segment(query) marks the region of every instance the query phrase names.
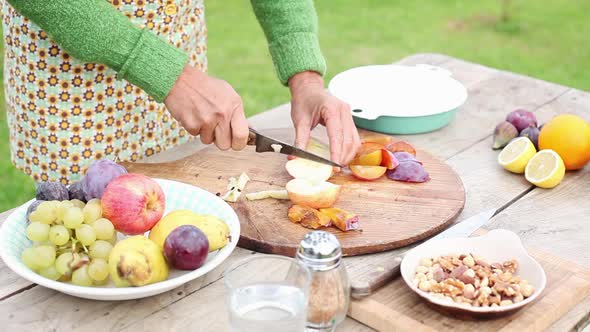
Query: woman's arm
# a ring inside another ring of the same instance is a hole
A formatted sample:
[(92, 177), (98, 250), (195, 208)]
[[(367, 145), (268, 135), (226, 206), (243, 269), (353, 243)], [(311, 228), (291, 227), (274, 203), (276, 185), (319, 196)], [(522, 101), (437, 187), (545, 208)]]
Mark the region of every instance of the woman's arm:
[(317, 15), (312, 0), (251, 0), (252, 6), (269, 44), (269, 49), (279, 78), (282, 84), (286, 85), (291, 77), (298, 73), (306, 71), (313, 71), (323, 75), (326, 70), (326, 64), (321, 52), (318, 39), (318, 24)]
[(188, 60), (188, 56), (146, 29), (141, 29), (132, 24), (130, 20), (105, 0), (7, 0), (11, 5), (21, 14), (41, 27), (55, 42), (72, 56), (85, 62), (102, 63), (115, 70), (120, 77), (141, 88), (158, 101), (162, 102), (178, 78)]

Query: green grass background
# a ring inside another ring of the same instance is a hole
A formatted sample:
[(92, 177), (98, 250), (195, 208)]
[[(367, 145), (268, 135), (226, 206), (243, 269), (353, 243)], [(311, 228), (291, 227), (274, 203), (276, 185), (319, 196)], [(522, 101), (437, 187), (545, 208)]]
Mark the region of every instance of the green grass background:
[[(500, 23), (501, 0), (427, 0), (413, 1), (391, 0), (315, 0), (320, 22), (320, 40), (328, 65), (327, 81), (340, 71), (360, 65), (392, 62), (409, 55), (422, 52), (436, 52), (586, 90), (590, 90), (590, 34), (590, 22), (587, 15), (590, 11), (590, 2), (585, 0), (513, 0), (509, 12), (512, 20)], [(209, 33), (209, 73), (229, 81), (243, 98), (247, 115), (252, 115), (288, 101), (288, 90), (278, 83), (268, 54), (266, 42), (247, 0), (207, 0), (206, 15)], [(0, 111), (0, 211), (12, 208), (34, 196), (34, 183), (11, 165), (9, 157), (8, 134), (5, 112)]]

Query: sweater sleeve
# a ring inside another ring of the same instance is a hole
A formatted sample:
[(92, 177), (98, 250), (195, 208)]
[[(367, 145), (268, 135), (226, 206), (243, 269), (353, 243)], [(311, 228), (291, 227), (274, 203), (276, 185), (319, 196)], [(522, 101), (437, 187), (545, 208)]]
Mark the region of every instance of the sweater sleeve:
[(53, 41), (74, 57), (85, 62), (101, 63), (117, 71), (119, 77), (141, 88), (159, 102), (163, 101), (179, 76), (188, 60), (188, 56), (146, 29), (141, 29), (133, 24), (127, 17), (112, 6), (108, 1), (101, 0), (7, 0), (19, 13), (38, 25), (48, 34)]
[(318, 37), (318, 21), (316, 12), (314, 7), (313, 0), (251, 0), (252, 7), (268, 41), (269, 49), (278, 77), (282, 84), (286, 85), (290, 77), (299, 72), (306, 71), (315, 71), (324, 76), (326, 69), (326, 63), (320, 49)]

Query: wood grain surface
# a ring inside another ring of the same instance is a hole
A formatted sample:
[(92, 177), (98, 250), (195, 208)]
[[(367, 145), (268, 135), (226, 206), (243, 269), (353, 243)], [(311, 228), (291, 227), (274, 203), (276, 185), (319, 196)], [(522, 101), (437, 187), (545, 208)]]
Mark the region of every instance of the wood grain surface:
[[(360, 181), (345, 172), (335, 173), (329, 181), (343, 186), (335, 206), (359, 215), (362, 231), (343, 232), (333, 227), (323, 228), (337, 236), (342, 246), (344, 255), (351, 256), (385, 251), (416, 242), (442, 230), (460, 213), (465, 201), (465, 192), (459, 176), (447, 165), (426, 152), (418, 150), (417, 156), (429, 173), (432, 180), (425, 183), (408, 183), (396, 181), (383, 177), (375, 181)], [(244, 171), (252, 179), (243, 192), (251, 192), (282, 188), (292, 178), (285, 170), (286, 156), (274, 153), (256, 153), (251, 146), (241, 152), (223, 151), (211, 147), (178, 161), (169, 163), (123, 163), (129, 171), (141, 173), (154, 177), (170, 179), (192, 184), (214, 193), (226, 192), (227, 179), (231, 176), (236, 177)], [(239, 246), (261, 252), (293, 256), (304, 235), (312, 230), (290, 222), (287, 217), (287, 210), (292, 205), (291, 201), (268, 199), (249, 202), (243, 194), (236, 203), (230, 203), (240, 218), (241, 230)], [(293, 142), (292, 129), (275, 129), (263, 132), (271, 137), (287, 142)]]
[(361, 322), (380, 331), (512, 331), (516, 332), (527, 331), (540, 331), (545, 330), (566, 313), (590, 296), (590, 269), (582, 267), (572, 262), (539, 250), (529, 249), (529, 253), (541, 264), (547, 276), (547, 286), (538, 300), (509, 316), (495, 319), (483, 320), (460, 320), (437, 312), (407, 286), (401, 278), (398, 279), (377, 291), (372, 297), (358, 301), (353, 299), (350, 308), (350, 315)]

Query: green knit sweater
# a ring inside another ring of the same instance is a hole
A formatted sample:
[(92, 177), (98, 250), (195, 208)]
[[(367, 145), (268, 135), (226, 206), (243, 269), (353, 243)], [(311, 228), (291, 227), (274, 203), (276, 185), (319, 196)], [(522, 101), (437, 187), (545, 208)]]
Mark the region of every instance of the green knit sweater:
[[(118, 76), (141, 88), (161, 103), (166, 97), (188, 60), (188, 56), (146, 29), (142, 29), (132, 24), (130, 20), (105, 0), (7, 0), (11, 5), (21, 14), (40, 26), (55, 42), (74, 57), (86, 62), (104, 64), (118, 72)], [(270, 53), (281, 83), (285, 85), (290, 77), (299, 72), (309, 70), (324, 74), (326, 66), (320, 50), (317, 34), (317, 17), (312, 0), (251, 0), (254, 11), (268, 41)]]

